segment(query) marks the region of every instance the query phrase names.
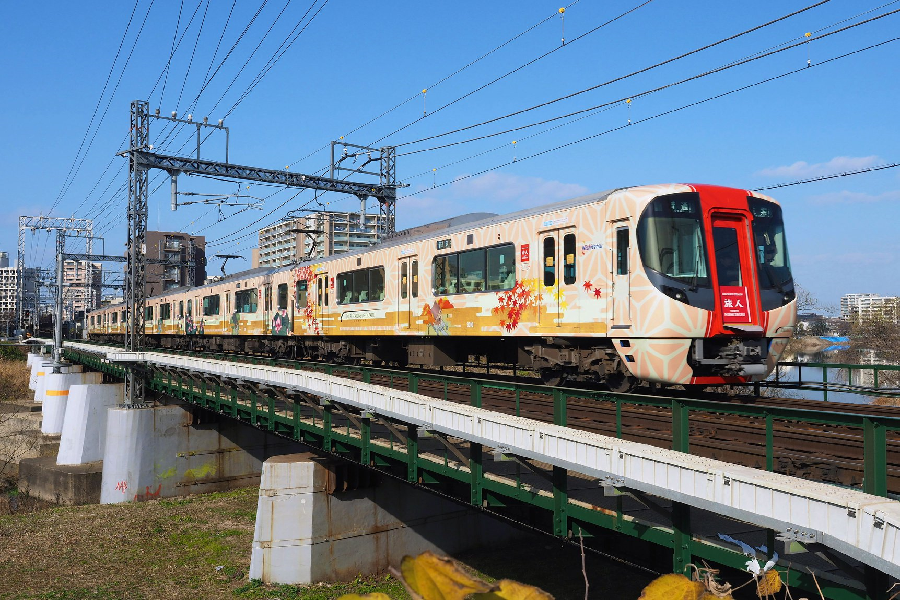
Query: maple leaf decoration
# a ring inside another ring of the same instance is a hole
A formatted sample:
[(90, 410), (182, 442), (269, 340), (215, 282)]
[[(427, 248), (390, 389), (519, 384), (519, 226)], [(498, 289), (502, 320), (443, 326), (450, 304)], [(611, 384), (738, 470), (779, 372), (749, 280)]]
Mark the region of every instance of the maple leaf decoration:
[(597, 288), (595, 288), (593, 292), (595, 298), (599, 299), (600, 298), (602, 293), (601, 289)]
[(584, 290), (589, 291), (592, 289), (592, 283), (589, 281), (585, 281), (583, 285)]
[(503, 317), (499, 322), (500, 328), (510, 332), (514, 330), (518, 325), (524, 312), (530, 308), (535, 306), (540, 296), (530, 289), (521, 281), (517, 281), (513, 288), (499, 295), (498, 300), (498, 305), (491, 310), (493, 314)]

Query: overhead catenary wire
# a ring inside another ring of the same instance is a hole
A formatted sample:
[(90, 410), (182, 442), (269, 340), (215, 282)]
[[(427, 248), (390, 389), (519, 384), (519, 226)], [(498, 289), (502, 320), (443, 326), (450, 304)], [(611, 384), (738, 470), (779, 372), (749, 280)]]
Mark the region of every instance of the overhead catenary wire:
[(452, 180), (402, 196), (398, 201), (430, 191), (437, 187), (443, 187), (462, 180), (478, 176), (510, 165), (514, 163), (532, 159), (615, 132), (630, 128), (634, 125), (644, 123), (722, 98), (768, 83), (815, 68), (870, 50), (898, 41), (900, 37), (895, 37), (884, 41), (861, 48), (806, 66), (792, 70), (770, 77), (699, 100), (615, 127), (519, 158), (515, 161), (509, 161), (474, 173), (463, 175)]
[[(634, 94), (628, 94), (606, 102), (547, 119), (476, 137), (422, 149), (401, 153), (398, 157), (447, 148), (519, 131), (533, 127), (572, 117), (584, 113), (638, 98), (644, 97), (674, 87), (750, 63), (797, 47), (807, 43), (803, 41), (763, 53), (758, 53), (751, 56), (689, 77)], [(890, 12), (850, 25), (815, 38), (815, 42), (831, 36), (900, 12), (900, 8)], [(453, 133), (479, 126), (475, 125), (455, 130)], [(450, 133), (437, 135), (427, 139), (433, 139)], [(489, 122), (497, 121), (504, 117), (499, 117)], [(407, 144), (397, 144), (398, 147)]]
[(762, 191), (782, 188), (816, 182), (868, 173), (894, 168), (900, 166), (900, 162), (895, 162), (875, 166), (848, 171), (823, 175), (787, 182), (779, 183), (761, 187), (753, 188), (752, 191)]
[[(555, 11), (553, 13), (522, 31), (461, 67), (430, 85), (426, 85), (424, 89), (432, 89), (437, 87), (498, 51), (557, 16), (559, 12)], [(344, 134), (346, 138), (420, 97), (422, 93), (418, 92)], [(311, 157), (317, 153), (329, 148), (330, 144), (326, 144), (288, 165), (291, 167)], [(564, 7), (568, 9), (577, 4), (581, 0), (575, 0)]]
[[(625, 11), (580, 35), (565, 44), (556, 47), (486, 83), (414, 120), (391, 132), (379, 138), (369, 145), (373, 145), (382, 141), (465, 99), (530, 66), (564, 48), (569, 48), (574, 43), (614, 23), (651, 3), (654, 0), (645, 0), (645, 1)], [(827, 2), (831, 0), (821, 0)]]
[[(97, 131), (101, 125), (108, 111), (109, 105), (121, 80), (121, 74), (117, 81), (106, 108), (98, 121), (97, 128), (86, 149), (84, 149), (85, 144), (110, 81), (113, 74), (129, 31), (140, 0), (136, 0), (109, 72), (86, 130), (61, 189), (48, 212), (49, 216), (65, 196), (78, 173), (86, 155), (90, 150)], [(151, 1), (128, 57), (122, 69), (123, 74), (129, 62), (142, 32), (154, 0)]]
[[(516, 131), (572, 116), (630, 99), (646, 96), (660, 91), (780, 53), (809, 43), (806, 39), (788, 45), (784, 45), (743, 58), (693, 76), (637, 93), (623, 96), (614, 100), (548, 119), (490, 134), (426, 149), (409, 151), (397, 156), (402, 156), (462, 144)], [(774, 20), (682, 55), (655, 64), (568, 95), (484, 121), (412, 141), (394, 144), (401, 147), (443, 137), (499, 121), (511, 117), (529, 112), (604, 86), (621, 81), (725, 42), (778, 21)], [(813, 38), (812, 41), (819, 41), (831, 36), (900, 12), (900, 8)], [(823, 2), (802, 9), (807, 10), (823, 3)], [(792, 16), (798, 13), (792, 13), (778, 20)]]

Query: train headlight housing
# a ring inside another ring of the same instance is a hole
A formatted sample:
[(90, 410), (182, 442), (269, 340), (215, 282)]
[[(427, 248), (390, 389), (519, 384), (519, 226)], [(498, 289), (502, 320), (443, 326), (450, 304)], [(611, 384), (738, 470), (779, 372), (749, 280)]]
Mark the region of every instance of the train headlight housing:
[(686, 304), (690, 304), (688, 297), (685, 291), (681, 289), (667, 285), (663, 285), (661, 289), (668, 296), (678, 301)]

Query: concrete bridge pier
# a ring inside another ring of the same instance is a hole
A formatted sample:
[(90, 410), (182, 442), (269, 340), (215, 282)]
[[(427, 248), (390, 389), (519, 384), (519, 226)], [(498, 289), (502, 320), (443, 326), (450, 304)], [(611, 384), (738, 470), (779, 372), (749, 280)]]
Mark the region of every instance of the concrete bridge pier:
[(71, 387), (84, 387), (84, 384), (102, 384), (103, 378), (102, 372), (76, 372), (68, 370), (70, 372), (52, 373), (47, 373), (43, 378), (44, 397), (43, 401), (41, 433), (48, 435), (62, 435), (63, 425), (70, 393)]
[[(306, 584), (315, 582), (349, 580), (360, 574), (378, 573), (398, 564), (404, 555), (414, 555), (428, 550), (446, 554), (486, 545), (500, 544), (527, 535), (518, 529), (466, 507), (380, 474), (369, 472), (373, 485), (341, 492), (335, 489), (336, 469), (366, 469), (309, 454), (296, 454), (270, 458), (263, 465), (249, 577), (269, 583)], [(365, 481), (366, 476), (348, 478)]]
[(143, 408), (127, 408), (119, 406), (108, 409), (103, 460), (100, 503), (108, 504), (231, 489), (258, 483), (263, 461), (270, 456), (290, 452), (297, 448), (295, 443), (202, 410), (193, 411), (179, 403)]
[(60, 448), (57, 457), (57, 465), (79, 465), (102, 460), (105, 446), (107, 423), (107, 410), (124, 402), (124, 383), (116, 384), (77, 384), (70, 387), (61, 430)]

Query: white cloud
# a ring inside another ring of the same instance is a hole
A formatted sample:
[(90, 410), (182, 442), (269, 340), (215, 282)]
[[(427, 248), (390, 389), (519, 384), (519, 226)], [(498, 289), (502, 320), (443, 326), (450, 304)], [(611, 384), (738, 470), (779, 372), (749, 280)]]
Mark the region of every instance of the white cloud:
[(856, 157), (842, 156), (836, 157), (827, 162), (810, 164), (804, 161), (799, 161), (787, 166), (770, 167), (757, 172), (759, 176), (778, 178), (806, 178), (845, 172), (871, 167), (884, 162), (880, 157), (874, 155), (865, 157)]
[(813, 204), (823, 205), (832, 204), (846, 204), (873, 203), (891, 201), (900, 201), (900, 190), (891, 191), (876, 195), (859, 192), (854, 192), (844, 191), (828, 193), (809, 197), (809, 202)]
[(469, 178), (457, 178), (448, 186), (432, 189), (422, 186), (421, 193), (399, 200), (397, 204), (398, 227), (403, 228), (428, 223), (471, 212), (489, 212), (501, 214), (576, 197), (588, 193), (589, 189), (581, 185), (534, 177), (493, 172)]
[(465, 179), (457, 179), (451, 186), (450, 193), (459, 198), (474, 198), (490, 204), (499, 203), (510, 203), (516, 208), (522, 208), (541, 205), (579, 196), (587, 193), (588, 189), (581, 185), (543, 179), (539, 177), (522, 176), (496, 172)]

